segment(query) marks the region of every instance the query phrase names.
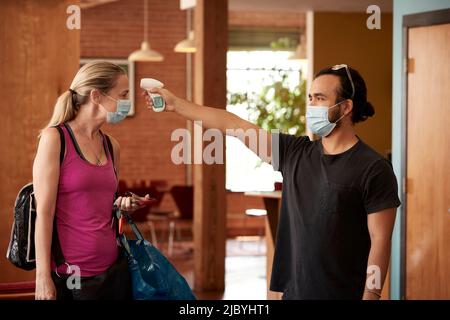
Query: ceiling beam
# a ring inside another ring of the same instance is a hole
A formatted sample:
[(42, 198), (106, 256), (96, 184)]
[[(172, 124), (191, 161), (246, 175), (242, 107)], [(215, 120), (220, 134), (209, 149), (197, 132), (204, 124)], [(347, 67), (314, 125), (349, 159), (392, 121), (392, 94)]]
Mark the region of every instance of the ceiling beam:
[(81, 0), (79, 5), (81, 9), (86, 9), (102, 5), (118, 1), (119, 0)]

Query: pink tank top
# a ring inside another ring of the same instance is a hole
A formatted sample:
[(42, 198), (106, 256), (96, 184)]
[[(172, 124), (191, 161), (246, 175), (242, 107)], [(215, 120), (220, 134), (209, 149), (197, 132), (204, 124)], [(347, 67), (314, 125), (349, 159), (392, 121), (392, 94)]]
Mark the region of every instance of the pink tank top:
[[(118, 184), (115, 174), (112, 160), (107, 147), (104, 135), (104, 148), (107, 155), (107, 164), (99, 166), (90, 163), (77, 153), (78, 146), (75, 139), (75, 145), (67, 128), (62, 125), (66, 143), (66, 154), (61, 165), (55, 215), (57, 229), (62, 251), (66, 262), (70, 265), (79, 266), (82, 277), (89, 277), (101, 274), (114, 264), (118, 256), (115, 228), (112, 227), (112, 209), (114, 197)], [(58, 274), (67, 274), (67, 265), (58, 266)], [(54, 262), (52, 262), (52, 270), (56, 269)]]

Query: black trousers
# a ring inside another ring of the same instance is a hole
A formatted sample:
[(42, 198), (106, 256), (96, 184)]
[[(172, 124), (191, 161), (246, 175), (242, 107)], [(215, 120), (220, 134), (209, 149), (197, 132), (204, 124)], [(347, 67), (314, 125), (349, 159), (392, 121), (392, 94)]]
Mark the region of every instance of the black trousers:
[(69, 276), (63, 275), (58, 276), (55, 272), (52, 272), (52, 278), (56, 288), (57, 296), (57, 300), (132, 300), (131, 281), (127, 259), (124, 254), (120, 253), (117, 261), (106, 271), (101, 275), (90, 277), (81, 277), (80, 283), (82, 288), (78, 289), (69, 289), (67, 285), (67, 280)]

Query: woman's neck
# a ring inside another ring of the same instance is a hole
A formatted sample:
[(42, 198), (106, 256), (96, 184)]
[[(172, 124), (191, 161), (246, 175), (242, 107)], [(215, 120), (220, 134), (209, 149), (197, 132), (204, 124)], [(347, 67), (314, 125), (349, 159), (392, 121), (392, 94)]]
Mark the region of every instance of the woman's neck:
[(100, 129), (105, 122), (104, 118), (98, 112), (94, 112), (92, 106), (82, 106), (79, 111), (75, 118), (70, 122), (73, 130), (86, 136), (93, 139), (99, 135)]

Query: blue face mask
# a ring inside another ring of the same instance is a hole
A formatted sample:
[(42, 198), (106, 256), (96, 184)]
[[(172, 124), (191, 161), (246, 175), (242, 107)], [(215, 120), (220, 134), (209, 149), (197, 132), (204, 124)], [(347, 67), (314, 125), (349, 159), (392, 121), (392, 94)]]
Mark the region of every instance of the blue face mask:
[(130, 110), (132, 105), (131, 100), (127, 99), (120, 99), (118, 100), (109, 96), (110, 95), (105, 95), (108, 97), (117, 102), (117, 109), (115, 112), (111, 112), (107, 111), (107, 122), (111, 124), (115, 124), (120, 122), (125, 119), (128, 114)]
[(328, 136), (336, 126), (337, 122), (341, 120), (345, 115), (339, 118), (336, 122), (332, 123), (329, 120), (329, 109), (330, 109), (340, 104), (345, 101), (342, 101), (330, 107), (324, 106), (307, 106), (306, 115), (307, 123), (308, 127), (311, 131), (313, 133), (319, 136), (324, 137)]

